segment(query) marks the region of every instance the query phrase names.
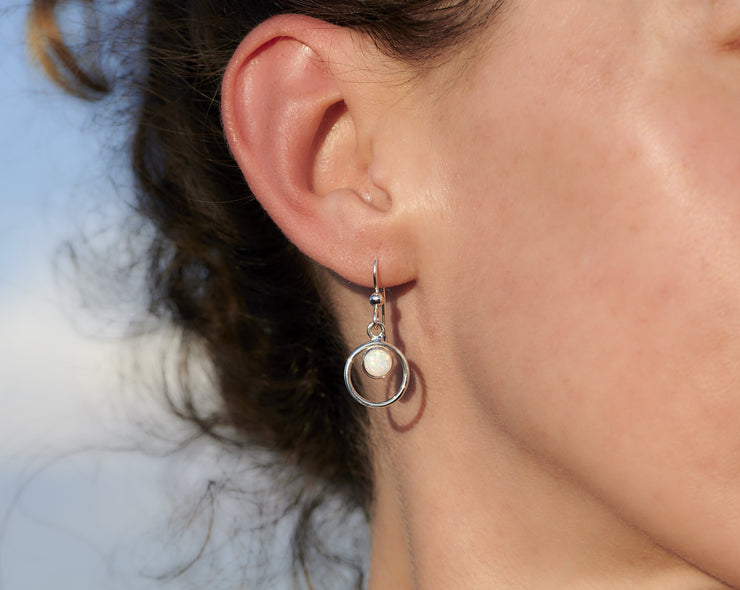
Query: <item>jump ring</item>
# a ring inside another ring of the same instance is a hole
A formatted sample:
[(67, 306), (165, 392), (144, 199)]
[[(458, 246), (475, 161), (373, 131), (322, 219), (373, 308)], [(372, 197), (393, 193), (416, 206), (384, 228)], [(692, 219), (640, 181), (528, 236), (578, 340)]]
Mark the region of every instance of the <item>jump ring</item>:
[[(385, 340), (385, 328), (383, 322), (377, 322), (374, 320), (368, 324), (366, 332), (371, 340), (377, 340), (375, 339)], [(380, 329), (376, 334), (373, 330), (376, 328)]]

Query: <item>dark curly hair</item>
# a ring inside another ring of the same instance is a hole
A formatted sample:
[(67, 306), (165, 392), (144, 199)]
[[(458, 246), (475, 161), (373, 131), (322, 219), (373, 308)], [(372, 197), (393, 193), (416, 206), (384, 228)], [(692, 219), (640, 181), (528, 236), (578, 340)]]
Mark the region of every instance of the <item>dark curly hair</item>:
[[(225, 142), (220, 116), (219, 87), (227, 63), (242, 38), (261, 21), (280, 13), (299, 13), (366, 33), (385, 54), (420, 69), (431, 67), (488, 25), (503, 1), (459, 0), (148, 0), (133, 3), (133, 12), (118, 16), (117, 32), (125, 28), (131, 39), (128, 75), (91, 67), (84, 60), (90, 51), (80, 52), (66, 43), (57, 23), (57, 7), (72, 1), (103, 12), (114, 0), (32, 0), (29, 39), (35, 54), (50, 76), (66, 90), (89, 100), (103, 97), (117, 85), (128, 84), (134, 124), (131, 160), (136, 183), (136, 210), (156, 229), (147, 254), (150, 312), (180, 328), (184, 364), (193, 348), (205, 350), (214, 372), (219, 405), (205, 410), (186, 386), (169, 398), (174, 411), (209, 435), (238, 448), (260, 447), (274, 451), (277, 461), (297, 467), (303, 475), (303, 488), (317, 487), (328, 494), (339, 495), (348, 506), (360, 507), (368, 517), (372, 506), (372, 473), (366, 438), (366, 413), (344, 391), (341, 368), (347, 353), (327, 302), (319, 295), (311, 265), (270, 220), (251, 193)], [(298, 562), (305, 566), (307, 527), (317, 502), (305, 500), (294, 542)]]

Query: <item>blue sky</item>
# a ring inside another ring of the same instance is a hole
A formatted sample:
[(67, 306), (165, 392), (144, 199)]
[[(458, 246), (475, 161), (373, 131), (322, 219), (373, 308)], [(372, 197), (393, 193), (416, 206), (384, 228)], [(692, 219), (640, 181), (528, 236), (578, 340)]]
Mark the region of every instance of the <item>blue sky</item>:
[[(81, 335), (79, 327), (92, 325), (83, 312), (75, 313), (70, 286), (60, 287), (54, 276), (54, 254), (62, 241), (75, 235), (91, 204), (115, 198), (106, 179), (106, 160), (100, 157), (103, 136), (90, 121), (91, 110), (76, 100), (62, 96), (28, 62), (23, 40), (25, 10), (21, 2), (0, 0), (0, 293), (0, 590), (57, 590), (178, 588), (140, 576), (164, 544), (155, 534), (164, 531), (170, 503), (163, 480), (164, 463), (139, 452), (113, 452), (106, 449), (138, 438), (128, 420), (130, 402), (118, 398), (120, 366), (126, 350), (114, 341)], [(156, 412), (139, 400), (138, 415)]]
[[(195, 588), (233, 588), (225, 563), (235, 563), (249, 552), (251, 538), (222, 542), (231, 529), (235, 511), (244, 511), (243, 498), (235, 497), (218, 518), (214, 544), (222, 547), (188, 578), (163, 583), (152, 578), (177, 561), (177, 555), (189, 556), (206, 526), (200, 521), (172, 539), (168, 522), (174, 507), (175, 527), (189, 520), (187, 497), (201, 497), (204, 483), (244, 466), (242, 459), (237, 465), (207, 447), (193, 454), (161, 460), (142, 450), (113, 450), (139, 443), (149, 452), (156, 447), (134, 419), (161, 416), (161, 411), (146, 395), (136, 395), (122, 375), (130, 364), (131, 348), (112, 337), (117, 332), (108, 325), (97, 326), (88, 314), (75, 308), (74, 288), (55, 279), (55, 253), (64, 240), (78, 236), (80, 225), (88, 227), (97, 207), (113, 211), (120, 196), (110, 187), (110, 158), (100, 153), (110, 139), (111, 128), (96, 128), (89, 106), (61, 94), (29, 63), (23, 41), (25, 5), (15, 0), (0, 0), (0, 590), (151, 590)], [(224, 583), (216, 586), (213, 575), (223, 571)], [(278, 533), (275, 543), (285, 545), (285, 535)]]
[[(107, 190), (93, 180), (102, 176), (90, 163), (98, 161), (99, 142), (89, 131), (88, 115), (84, 108), (52, 89), (39, 73), (29, 66), (23, 41), (24, 13), (21, 5), (0, 0), (0, 244), (0, 395), (0, 437), (13, 430), (28, 431), (28, 424), (18, 419), (22, 412), (32, 409), (40, 421), (46, 415), (55, 416), (57, 411), (44, 411), (44, 402), (58, 399), (68, 406), (86, 398), (86, 393), (61, 395), (52, 391), (64, 385), (63, 376), (85, 380), (89, 360), (99, 366), (109, 355), (101, 347), (80, 337), (62, 313), (73, 298), (57, 287), (53, 274), (55, 252), (66, 238), (71, 237), (80, 221), (80, 205), (89, 194)], [(0, 450), (0, 457), (13, 446), (6, 442)]]

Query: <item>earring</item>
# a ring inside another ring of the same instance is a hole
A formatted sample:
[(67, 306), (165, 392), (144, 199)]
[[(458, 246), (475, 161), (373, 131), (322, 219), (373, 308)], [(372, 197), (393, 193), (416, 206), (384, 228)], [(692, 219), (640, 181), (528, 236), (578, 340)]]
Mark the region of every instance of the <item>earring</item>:
[[(368, 407), (378, 408), (387, 407), (402, 397), (408, 388), (409, 380), (409, 367), (405, 356), (394, 346), (386, 342), (385, 329), (385, 289), (378, 286), (377, 271), (377, 258), (373, 264), (373, 277), (374, 289), (369, 298), (369, 302), (373, 307), (373, 317), (366, 330), (370, 340), (356, 348), (347, 359), (344, 369), (344, 380), (348, 391), (356, 401)], [(401, 382), (395, 394), (387, 400), (380, 402), (373, 402), (362, 396), (356, 389), (352, 381), (351, 373), (354, 361), (362, 355), (361, 367), (364, 374), (372, 379), (384, 379), (390, 374), (394, 364), (394, 357), (400, 367), (402, 374)]]

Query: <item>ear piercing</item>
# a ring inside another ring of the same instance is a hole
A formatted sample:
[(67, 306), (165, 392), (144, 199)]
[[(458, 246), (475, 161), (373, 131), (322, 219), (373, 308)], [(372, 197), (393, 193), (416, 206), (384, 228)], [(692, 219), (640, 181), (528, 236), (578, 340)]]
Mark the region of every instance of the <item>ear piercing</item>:
[[(356, 401), (368, 407), (378, 408), (387, 407), (402, 397), (408, 388), (410, 373), (408, 363), (403, 353), (394, 346), (386, 342), (385, 321), (385, 306), (386, 300), (385, 289), (378, 286), (376, 258), (373, 263), (373, 279), (374, 289), (368, 299), (373, 308), (372, 320), (368, 325), (366, 331), (370, 340), (354, 350), (347, 359), (344, 369), (344, 380), (348, 391)], [(354, 386), (351, 373), (354, 362), (361, 357), (361, 371), (368, 377), (375, 380), (384, 379), (389, 375), (395, 365), (399, 365), (402, 374), (401, 383), (393, 396), (381, 402), (373, 402), (362, 396)]]

